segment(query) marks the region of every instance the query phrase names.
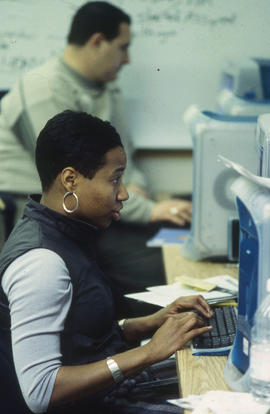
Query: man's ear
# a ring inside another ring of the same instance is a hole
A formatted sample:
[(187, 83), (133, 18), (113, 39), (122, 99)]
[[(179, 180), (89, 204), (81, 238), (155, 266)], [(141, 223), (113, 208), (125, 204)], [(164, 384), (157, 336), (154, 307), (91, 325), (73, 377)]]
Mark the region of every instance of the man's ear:
[(95, 33), (90, 37), (88, 41), (90, 46), (95, 47), (99, 47), (103, 41), (106, 41), (106, 39), (103, 33), (99, 32)]
[(76, 190), (79, 174), (73, 167), (66, 167), (62, 170), (61, 175), (61, 182), (66, 191), (72, 192)]

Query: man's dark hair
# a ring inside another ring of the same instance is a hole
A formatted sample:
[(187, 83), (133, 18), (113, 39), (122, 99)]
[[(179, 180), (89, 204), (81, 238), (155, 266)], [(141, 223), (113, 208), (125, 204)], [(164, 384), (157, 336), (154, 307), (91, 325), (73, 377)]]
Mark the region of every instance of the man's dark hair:
[(74, 16), (72, 21), (70, 31), (67, 39), (69, 44), (75, 44), (80, 46), (84, 45), (93, 34), (99, 32), (103, 33), (107, 40), (111, 40), (119, 34), (119, 25), (122, 23), (131, 23), (131, 17), (121, 10), (121, 9), (106, 2), (100, 1), (95, 1), (93, 2), (89, 2), (80, 7)]
[(104, 121), (85, 112), (76, 112), (69, 110), (65, 110), (49, 120), (39, 134), (36, 147), (36, 165), (40, 178), (43, 191), (47, 191), (50, 188), (57, 176), (64, 168), (69, 166), (74, 168), (84, 176), (88, 178), (93, 178), (97, 170), (101, 168), (105, 162), (105, 154), (110, 150), (119, 146), (123, 146), (119, 135), (115, 129), (108, 121)]

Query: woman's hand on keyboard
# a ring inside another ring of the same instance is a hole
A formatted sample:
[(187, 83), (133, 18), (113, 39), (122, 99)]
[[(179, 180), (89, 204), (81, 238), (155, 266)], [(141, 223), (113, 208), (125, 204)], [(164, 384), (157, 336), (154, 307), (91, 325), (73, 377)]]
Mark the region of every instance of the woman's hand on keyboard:
[(194, 295), (192, 296), (186, 296), (180, 297), (173, 302), (171, 304), (150, 316), (153, 318), (153, 325), (156, 328), (160, 327), (169, 317), (186, 311), (195, 310), (204, 317), (209, 318), (214, 314), (211, 308), (204, 298), (200, 295)]
[(180, 297), (173, 302), (168, 306), (167, 306), (169, 314), (170, 313), (177, 313), (188, 310), (195, 310), (202, 314), (204, 316), (208, 318), (212, 316), (213, 312), (210, 306), (204, 298), (200, 295), (194, 295), (192, 296), (186, 296)]
[[(192, 316), (196, 315), (201, 316), (201, 320), (205, 318), (210, 318), (213, 314), (211, 307), (201, 295), (180, 297), (169, 305), (159, 311), (147, 316), (136, 318), (126, 320), (125, 328), (124, 332), (126, 340), (132, 342), (143, 338), (147, 338), (158, 329), (170, 318), (174, 318), (181, 319), (184, 313)], [(194, 312), (187, 312), (192, 311)]]
[(184, 313), (173, 314), (167, 318), (167, 319), (155, 333), (150, 341), (144, 346), (150, 347), (149, 355), (153, 358), (153, 362), (157, 362), (167, 358), (173, 354), (173, 353), (182, 348), (191, 340), (196, 336), (208, 331), (213, 328), (205, 325), (203, 319), (197, 314), (193, 312), (182, 312)]

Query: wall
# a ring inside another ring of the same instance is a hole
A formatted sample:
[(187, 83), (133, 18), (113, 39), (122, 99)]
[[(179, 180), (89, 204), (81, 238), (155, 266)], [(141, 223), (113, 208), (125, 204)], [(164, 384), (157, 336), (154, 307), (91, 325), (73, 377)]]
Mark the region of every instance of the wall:
[(142, 149), (137, 151), (137, 159), (138, 165), (146, 175), (150, 187), (154, 195), (162, 193), (190, 194), (192, 191), (192, 181), (193, 159), (191, 150), (146, 150)]

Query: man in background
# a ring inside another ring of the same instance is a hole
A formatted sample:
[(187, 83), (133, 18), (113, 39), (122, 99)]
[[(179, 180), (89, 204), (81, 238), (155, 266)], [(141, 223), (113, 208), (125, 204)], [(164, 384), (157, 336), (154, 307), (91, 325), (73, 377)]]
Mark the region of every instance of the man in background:
[(76, 111), (85, 111), (104, 120), (109, 120), (120, 134), (126, 151), (128, 160), (124, 181), (129, 193), (129, 198), (122, 213), (122, 220), (100, 235), (99, 241), (98, 259), (103, 269), (119, 282), (123, 292), (139, 291), (147, 286), (165, 283), (163, 266), (160, 249), (146, 248), (145, 244), (163, 222), (178, 226), (189, 224), (191, 215), (191, 203), (183, 200), (166, 200), (158, 203), (152, 199), (145, 177), (135, 164), (132, 142), (123, 117), (121, 93), (115, 81), (122, 66), (129, 63), (130, 30), (131, 18), (120, 9), (106, 2), (98, 1), (85, 3), (76, 13), (72, 21), (67, 41), (67, 45), (62, 55), (49, 61), (29, 72), (19, 79), (9, 93), (2, 99), (0, 119), (0, 192), (15, 199), (17, 207), (17, 217), (21, 215), (27, 194), (41, 192), (40, 186), (34, 160), (36, 138), (48, 119), (67, 108)]

